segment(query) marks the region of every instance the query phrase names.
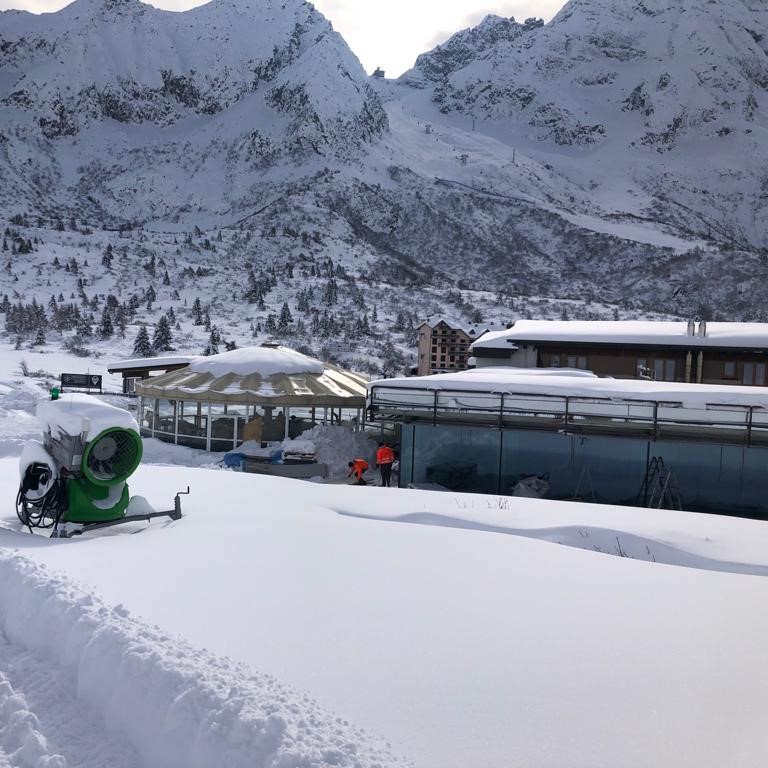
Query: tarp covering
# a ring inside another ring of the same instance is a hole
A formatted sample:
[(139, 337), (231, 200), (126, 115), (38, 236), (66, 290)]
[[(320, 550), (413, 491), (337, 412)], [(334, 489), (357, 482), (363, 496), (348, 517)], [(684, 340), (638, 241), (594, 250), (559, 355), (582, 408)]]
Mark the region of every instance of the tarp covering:
[(365, 404), (367, 382), (363, 376), (349, 372), (286, 348), (269, 346), (241, 349), (195, 361), (188, 367), (136, 383), (136, 391), (140, 396), (175, 400), (247, 404), (284, 405), (300, 407), (329, 407), (362, 408)]

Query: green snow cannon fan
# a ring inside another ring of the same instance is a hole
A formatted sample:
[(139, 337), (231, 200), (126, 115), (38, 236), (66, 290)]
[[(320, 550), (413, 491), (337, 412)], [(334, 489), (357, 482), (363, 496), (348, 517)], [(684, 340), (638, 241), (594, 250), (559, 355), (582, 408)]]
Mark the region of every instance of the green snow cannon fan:
[(91, 530), (134, 521), (143, 521), (158, 517), (169, 517), (175, 520), (181, 517), (179, 493), (172, 511), (157, 512), (141, 497), (130, 497), (126, 481), (137, 468), (141, 460), (143, 448), (136, 422), (128, 412), (105, 403), (90, 395), (70, 394), (59, 397), (55, 390), (50, 400), (39, 403), (37, 415), (44, 427), (44, 443), (28, 443), (20, 460), (21, 483), (17, 500), (17, 513), (22, 523), (29, 528), (52, 528), (52, 537), (65, 538)]

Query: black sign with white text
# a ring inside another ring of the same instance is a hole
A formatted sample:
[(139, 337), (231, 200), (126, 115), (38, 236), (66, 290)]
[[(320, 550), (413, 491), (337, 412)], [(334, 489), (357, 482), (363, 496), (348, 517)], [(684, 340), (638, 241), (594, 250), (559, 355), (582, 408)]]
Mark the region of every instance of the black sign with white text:
[(66, 373), (61, 373), (61, 390), (70, 389), (97, 389), (100, 393), (102, 389), (102, 375)]

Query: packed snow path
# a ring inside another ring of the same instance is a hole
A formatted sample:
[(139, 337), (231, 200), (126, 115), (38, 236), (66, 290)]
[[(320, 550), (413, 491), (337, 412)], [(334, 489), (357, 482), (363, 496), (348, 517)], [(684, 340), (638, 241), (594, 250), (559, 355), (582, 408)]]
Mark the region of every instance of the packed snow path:
[(142, 765), (138, 754), (121, 735), (106, 729), (99, 714), (77, 698), (76, 682), (61, 669), (19, 646), (0, 638), (0, 712), (0, 745), (7, 765), (34, 768), (135, 768)]
[(192, 647), (136, 620), (122, 605), (110, 609), (96, 597), (20, 555), (0, 550), (0, 723), (0, 768), (176, 768), (328, 768), (380, 768), (405, 765), (348, 723), (323, 712), (310, 698), (280, 685), (275, 679)]

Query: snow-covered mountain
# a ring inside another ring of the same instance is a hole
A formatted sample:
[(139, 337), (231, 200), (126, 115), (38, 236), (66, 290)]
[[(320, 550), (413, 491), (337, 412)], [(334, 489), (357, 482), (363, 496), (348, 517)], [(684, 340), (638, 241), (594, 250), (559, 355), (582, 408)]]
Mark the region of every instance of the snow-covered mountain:
[[(403, 308), (411, 320), (458, 306), (469, 316), (468, 295), (481, 297), (484, 318), (504, 322), (539, 311), (538, 297), (570, 300), (561, 313), (571, 316), (663, 314), (741, 319), (768, 318), (762, 285), (768, 278), (766, 204), (768, 200), (766, 7), (755, 0), (572, 0), (550, 24), (492, 17), (419, 58), (414, 69), (396, 82), (367, 77), (345, 42), (310, 4), (299, 0), (217, 0), (183, 13), (161, 11), (134, 0), (78, 0), (58, 13), (37, 16), (16, 10), (0, 13), (0, 215), (6, 219), (10, 260), (0, 278), (0, 291), (12, 295), (34, 248), (34, 270), (45, 273), (45, 261), (57, 253), (68, 260), (113, 246), (120, 254), (120, 276), (93, 263), (81, 292), (120, 295), (166, 290), (137, 268), (155, 255), (169, 266), (166, 309), (183, 310), (183, 289), (195, 269), (194, 295), (220, 313), (227, 300), (243, 298), (251, 272), (282, 284), (256, 313), (245, 307), (246, 335), (280, 313), (283, 304), (307, 317), (306, 290), (340, 264), (353, 286), (316, 311), (349, 315), (350, 327), (375, 307)], [(322, 337), (296, 335), (295, 343), (324, 345), (333, 332)], [(131, 243), (98, 233), (103, 229), (131, 231)], [(23, 301), (31, 300), (35, 285), (23, 283)], [(413, 289), (427, 298), (423, 307), (413, 302)], [(38, 299), (50, 300), (47, 284)]]
[(277, 166), (350, 154), (386, 128), (386, 116), (357, 59), (325, 18), (303, 0), (218, 0), (184, 13), (162, 11), (134, 0), (78, 0), (58, 13), (38, 16), (13, 10), (0, 14), (0, 93), (2, 137), (1, 163), (6, 200), (21, 198), (44, 209), (59, 206), (78, 208), (84, 216), (144, 219), (189, 208), (230, 209), (258, 197), (257, 187), (262, 176)]
[(589, 191), (591, 199), (608, 208), (631, 210), (634, 196), (640, 213), (707, 235), (714, 232), (743, 247), (768, 248), (768, 5), (759, 0), (573, 0), (547, 25), (489, 17), (477, 28), (459, 33), (442, 46), (420, 57), (401, 81), (430, 90), (434, 102), (443, 114), (469, 116), (504, 131), (507, 142), (549, 153), (554, 168)]

